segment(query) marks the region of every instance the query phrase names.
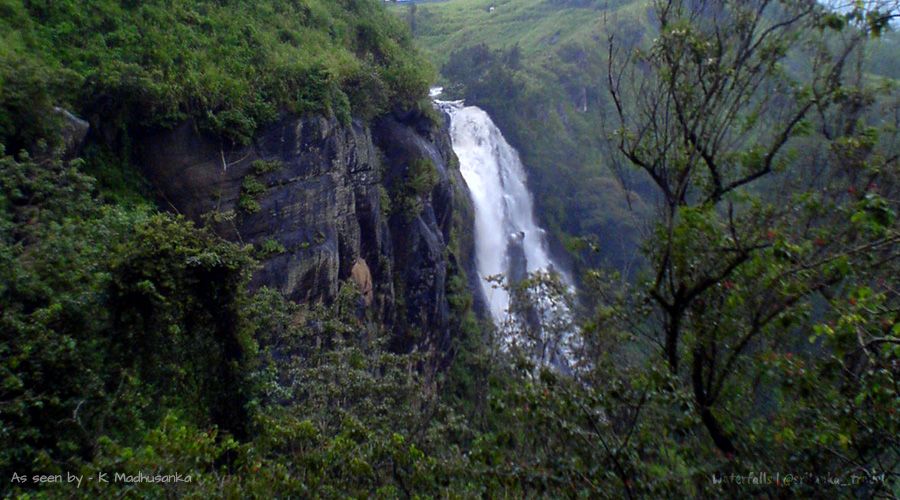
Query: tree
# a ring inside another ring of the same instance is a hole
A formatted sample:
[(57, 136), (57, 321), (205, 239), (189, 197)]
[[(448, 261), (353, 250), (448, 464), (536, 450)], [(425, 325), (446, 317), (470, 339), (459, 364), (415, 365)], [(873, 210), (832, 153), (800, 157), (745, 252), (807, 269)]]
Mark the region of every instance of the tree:
[[(516, 355), (532, 361), (539, 367), (543, 368), (551, 366), (566, 370), (570, 368), (567, 354), (576, 348), (576, 327), (573, 317), (574, 297), (559, 273), (536, 271), (511, 284), (499, 284), (510, 293), (510, 305), (507, 318), (500, 326), (500, 337), (499, 342)], [(491, 281), (501, 281), (498, 276)]]
[[(783, 355), (817, 322), (836, 312), (822, 306), (851, 289), (896, 274), (900, 232), (896, 223), (898, 166), (896, 132), (871, 107), (896, 105), (894, 89), (878, 95), (860, 72), (865, 41), (885, 28), (898, 13), (895, 3), (872, 2), (831, 10), (813, 1), (658, 1), (653, 4), (658, 35), (648, 47), (626, 47), (609, 37), (608, 86), (619, 124), (614, 138), (623, 157), (650, 177), (658, 192), (659, 217), (644, 247), (651, 270), (644, 289), (653, 317), (646, 323), (671, 373), (692, 393), (693, 407), (716, 448), (726, 456), (752, 455), (758, 451), (749, 440), (742, 441), (755, 418), (770, 415), (769, 409), (757, 404), (771, 387), (754, 385), (755, 364), (765, 352)], [(883, 286), (871, 294), (880, 296), (881, 317), (896, 325), (897, 291)], [(845, 362), (840, 352), (816, 344), (810, 359), (820, 367), (832, 361)], [(896, 342), (896, 332), (883, 338), (860, 333), (859, 345)], [(887, 361), (870, 359), (867, 370), (895, 361), (892, 353)], [(863, 450), (848, 462), (865, 463), (872, 455)], [(864, 331), (874, 330), (871, 318), (860, 320)], [(786, 413), (786, 402), (768, 405)]]

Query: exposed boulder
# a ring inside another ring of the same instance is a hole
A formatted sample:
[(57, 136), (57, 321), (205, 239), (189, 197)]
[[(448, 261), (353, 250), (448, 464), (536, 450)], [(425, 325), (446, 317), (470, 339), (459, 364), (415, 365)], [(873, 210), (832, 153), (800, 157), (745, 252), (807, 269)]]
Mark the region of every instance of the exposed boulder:
[(374, 297), (371, 272), (365, 260), (359, 257), (351, 270), (351, 279), (357, 286), (364, 299), (364, 303), (368, 308), (373, 303)]

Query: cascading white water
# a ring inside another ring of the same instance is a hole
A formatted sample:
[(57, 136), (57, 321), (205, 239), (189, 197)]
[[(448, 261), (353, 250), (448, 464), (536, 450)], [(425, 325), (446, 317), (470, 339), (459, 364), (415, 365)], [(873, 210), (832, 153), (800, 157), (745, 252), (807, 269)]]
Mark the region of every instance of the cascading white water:
[[(511, 252), (520, 247), (525, 260), (525, 269), (529, 273), (552, 270), (561, 271), (553, 262), (548, 252), (545, 231), (538, 226), (534, 218), (532, 198), (526, 184), (525, 172), (517, 152), (505, 139), (486, 112), (476, 106), (464, 106), (462, 101), (436, 101), (451, 118), (451, 136), (453, 149), (460, 161), (460, 169), (471, 193), (475, 209), (475, 240), (477, 267), (493, 319), (498, 325), (506, 318), (509, 302), (509, 294), (486, 280), (490, 276), (501, 275), (507, 277), (513, 272)], [(571, 283), (564, 275), (564, 281)]]

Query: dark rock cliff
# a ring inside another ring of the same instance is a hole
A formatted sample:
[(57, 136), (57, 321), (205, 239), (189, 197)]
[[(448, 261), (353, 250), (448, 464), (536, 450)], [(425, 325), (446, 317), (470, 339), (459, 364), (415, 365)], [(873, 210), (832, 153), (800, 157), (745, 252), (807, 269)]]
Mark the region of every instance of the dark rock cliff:
[[(162, 206), (212, 227), (225, 238), (254, 246), (265, 254), (250, 286), (275, 288), (297, 301), (333, 300), (344, 280), (355, 280), (375, 318), (395, 331), (395, 348), (402, 350), (431, 347), (445, 350), (452, 335), (447, 293), (448, 274), (466, 268), (473, 277), (472, 209), (445, 126), (436, 125), (422, 115), (403, 117), (385, 116), (369, 127), (356, 120), (346, 126), (334, 119), (288, 116), (260, 131), (250, 146), (225, 148), (219, 140), (198, 131), (192, 123), (143, 139), (139, 163), (155, 190)], [(410, 214), (388, 209), (390, 194), (396, 192), (412, 163), (422, 159), (432, 162), (438, 174), (433, 189), (419, 197), (419, 213)]]

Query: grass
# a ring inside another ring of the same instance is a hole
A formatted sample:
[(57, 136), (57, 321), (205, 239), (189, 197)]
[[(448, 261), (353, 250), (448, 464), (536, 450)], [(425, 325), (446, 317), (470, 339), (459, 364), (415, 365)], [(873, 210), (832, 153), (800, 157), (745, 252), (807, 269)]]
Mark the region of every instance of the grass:
[[(417, 5), (416, 36), (438, 67), (446, 61), (452, 51), (482, 43), (494, 48), (504, 48), (518, 45), (526, 58), (533, 60), (557, 46), (581, 42), (603, 31), (603, 25), (610, 12), (629, 13), (636, 11), (636, 5), (630, 2), (608, 2), (592, 1), (570, 2), (555, 2), (544, 0), (451, 0), (447, 2)], [(408, 7), (397, 5), (391, 8), (402, 14)], [(495, 11), (488, 11), (492, 5)]]

